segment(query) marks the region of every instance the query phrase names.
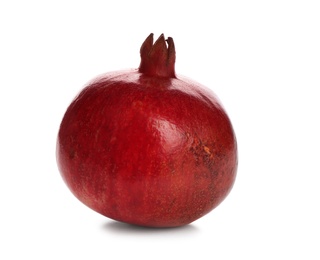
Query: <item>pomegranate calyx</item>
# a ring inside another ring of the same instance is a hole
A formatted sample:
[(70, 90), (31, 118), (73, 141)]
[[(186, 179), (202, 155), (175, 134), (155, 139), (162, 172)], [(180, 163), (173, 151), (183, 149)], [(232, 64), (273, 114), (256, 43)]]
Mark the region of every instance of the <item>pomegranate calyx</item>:
[(139, 68), (139, 72), (148, 75), (153, 76), (164, 77), (175, 78), (175, 48), (173, 39), (169, 36), (166, 41), (162, 33), (159, 38), (153, 44), (153, 33), (151, 33), (146, 39), (143, 43), (140, 50), (141, 62)]

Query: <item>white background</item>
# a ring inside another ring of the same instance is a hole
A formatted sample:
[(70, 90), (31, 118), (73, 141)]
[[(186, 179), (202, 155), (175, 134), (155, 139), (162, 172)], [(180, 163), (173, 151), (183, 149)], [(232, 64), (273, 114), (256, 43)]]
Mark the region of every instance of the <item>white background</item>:
[[(173, 0), (149, 1), (31, 1), (4, 1), (0, 2), (0, 225), (0, 259), (186, 259), (294, 259), (320, 259), (320, 152), (319, 123), (320, 101), (320, 4), (318, 0), (218, 1), (177, 1)], [(153, 31), (156, 39), (161, 33), (174, 38), (177, 54), (176, 71), (209, 87), (220, 97), (232, 121), (238, 138), (239, 152), (238, 176), (234, 188), (226, 200), (214, 211), (190, 225), (175, 229), (148, 229), (125, 225), (110, 220), (92, 211), (76, 200), (66, 187), (57, 169), (55, 158), (55, 145), (58, 128), (66, 108), (85, 83), (100, 73), (118, 69), (137, 68), (140, 62), (139, 49), (142, 42)]]

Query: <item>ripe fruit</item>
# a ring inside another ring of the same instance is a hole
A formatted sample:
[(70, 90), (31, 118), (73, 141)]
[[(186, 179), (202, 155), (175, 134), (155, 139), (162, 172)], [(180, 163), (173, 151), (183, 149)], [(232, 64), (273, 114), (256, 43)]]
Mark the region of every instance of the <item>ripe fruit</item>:
[(57, 161), (62, 177), (74, 195), (88, 207), (112, 219), (138, 225), (154, 227), (169, 227), (180, 226), (190, 223), (211, 211), (227, 196), (234, 183), (237, 167), (237, 146), (233, 128), (227, 115), (217, 98), (213, 94), (198, 83), (175, 74), (174, 66), (175, 60), (175, 50), (172, 38), (165, 40), (162, 34), (154, 44), (152, 33), (141, 46), (141, 63), (139, 69), (106, 73), (90, 82), (73, 101), (68, 108), (61, 123), (57, 141)]

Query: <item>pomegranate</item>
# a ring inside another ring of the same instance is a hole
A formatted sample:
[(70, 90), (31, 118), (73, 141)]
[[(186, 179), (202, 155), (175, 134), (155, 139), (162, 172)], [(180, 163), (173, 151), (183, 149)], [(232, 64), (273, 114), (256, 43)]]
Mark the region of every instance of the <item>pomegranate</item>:
[(237, 169), (237, 143), (231, 122), (217, 97), (202, 85), (175, 73), (175, 46), (172, 38), (165, 39), (162, 34), (154, 44), (151, 33), (140, 47), (141, 61), (139, 69), (111, 72), (100, 76), (89, 82), (68, 107), (62, 120), (57, 139), (57, 163), (63, 179), (73, 194), (83, 203), (100, 214), (115, 220), (137, 225), (153, 227), (172, 227), (186, 225), (205, 215), (217, 206), (229, 193), (234, 183)]

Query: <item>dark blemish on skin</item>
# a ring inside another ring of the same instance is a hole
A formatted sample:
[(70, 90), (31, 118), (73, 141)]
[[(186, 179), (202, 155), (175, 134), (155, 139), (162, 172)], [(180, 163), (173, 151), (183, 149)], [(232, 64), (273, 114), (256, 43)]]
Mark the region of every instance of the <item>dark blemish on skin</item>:
[(70, 149), (69, 156), (70, 159), (74, 159), (74, 158), (76, 155), (76, 151), (74, 149)]
[(205, 165), (209, 168), (213, 165), (214, 161), (213, 158), (214, 156), (211, 149), (210, 150), (209, 145), (203, 143), (200, 139), (196, 138), (193, 142), (190, 148), (191, 153), (193, 154), (195, 159), (196, 165), (204, 164)]

